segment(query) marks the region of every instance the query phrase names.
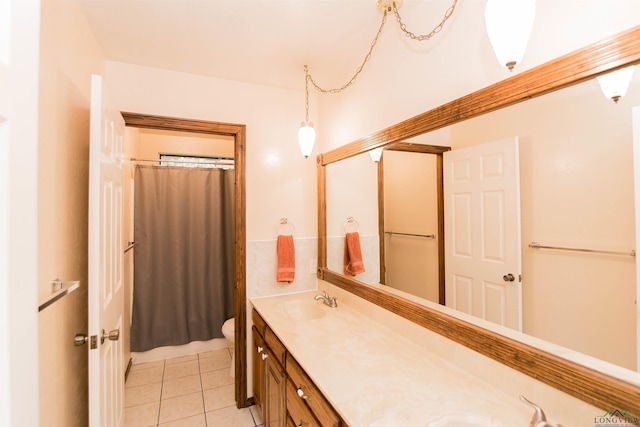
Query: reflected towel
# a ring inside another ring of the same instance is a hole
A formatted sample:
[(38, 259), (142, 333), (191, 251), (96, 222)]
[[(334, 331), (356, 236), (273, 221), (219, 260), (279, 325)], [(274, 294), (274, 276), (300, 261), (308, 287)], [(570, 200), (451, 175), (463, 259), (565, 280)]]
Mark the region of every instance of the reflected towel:
[(353, 276), (365, 272), (361, 251), (360, 241), (358, 232), (353, 232), (349, 233), (346, 233), (345, 238), (344, 263), (344, 274)]
[(295, 271), (295, 252), (293, 236), (291, 235), (279, 235), (277, 241), (277, 281), (290, 283), (294, 281)]

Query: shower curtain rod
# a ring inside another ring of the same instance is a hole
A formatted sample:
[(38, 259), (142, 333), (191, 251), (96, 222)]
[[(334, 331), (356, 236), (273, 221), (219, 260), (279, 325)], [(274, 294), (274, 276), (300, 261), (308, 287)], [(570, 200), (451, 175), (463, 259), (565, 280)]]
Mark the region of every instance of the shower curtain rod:
[[(146, 159), (130, 158), (125, 159), (131, 162), (153, 162), (157, 163), (164, 162), (180, 163), (191, 164), (212, 164), (221, 165), (234, 166), (234, 163), (232, 163), (221, 161), (195, 162), (197, 161), (174, 160), (166, 159)], [(232, 160), (234, 159), (229, 159)]]

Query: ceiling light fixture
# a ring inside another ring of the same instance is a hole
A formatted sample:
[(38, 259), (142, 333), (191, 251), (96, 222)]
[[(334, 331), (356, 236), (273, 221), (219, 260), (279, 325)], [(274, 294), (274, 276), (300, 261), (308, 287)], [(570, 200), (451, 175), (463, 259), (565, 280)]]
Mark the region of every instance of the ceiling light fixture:
[(489, 39), (500, 64), (512, 71), (516, 64), (521, 63), (532, 29), (535, 16), (535, 0), (487, 0), (485, 11), (485, 23)]
[(417, 41), (423, 41), (431, 39), (434, 35), (441, 31), (447, 21), (453, 13), (457, 4), (458, 0), (453, 0), (451, 5), (447, 10), (442, 20), (434, 28), (430, 33), (422, 35), (417, 35), (408, 30), (402, 20), (398, 11), (402, 5), (402, 0), (377, 0), (376, 6), (382, 15), (382, 22), (370, 46), (369, 50), (360, 66), (356, 70), (354, 74), (348, 82), (339, 88), (329, 89), (323, 89), (313, 78), (309, 73), (307, 64), (304, 66), (305, 76), (306, 106), (306, 112), (305, 121), (302, 123), (298, 133), (299, 142), (303, 155), (307, 158), (311, 153), (315, 139), (315, 131), (312, 123), (309, 121), (308, 114), (309, 105), (308, 100), (309, 95), (308, 88), (309, 81), (313, 85), (315, 89), (322, 93), (337, 93), (341, 92), (356, 82), (356, 80), (369, 60), (385, 24), (388, 14), (393, 12), (400, 27), (407, 37)]
[(625, 96), (633, 76), (635, 66), (630, 66), (599, 76), (596, 78), (605, 96), (617, 103), (621, 97)]

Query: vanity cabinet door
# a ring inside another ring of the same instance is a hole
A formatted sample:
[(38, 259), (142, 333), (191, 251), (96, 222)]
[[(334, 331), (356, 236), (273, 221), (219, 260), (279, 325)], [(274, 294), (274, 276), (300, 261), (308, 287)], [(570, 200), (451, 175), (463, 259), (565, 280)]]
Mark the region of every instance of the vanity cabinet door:
[(265, 362), (262, 357), (265, 352), (265, 345), (264, 340), (255, 325), (252, 327), (253, 345), (253, 366), (252, 370), (253, 374), (253, 396), (256, 407), (259, 411), (261, 417), (264, 418), (265, 372)]
[(286, 373), (273, 352), (267, 347), (266, 351), (265, 370), (265, 393), (264, 397), (265, 407), (265, 415), (264, 419), (266, 427), (285, 427), (286, 419), (285, 394), (286, 380)]

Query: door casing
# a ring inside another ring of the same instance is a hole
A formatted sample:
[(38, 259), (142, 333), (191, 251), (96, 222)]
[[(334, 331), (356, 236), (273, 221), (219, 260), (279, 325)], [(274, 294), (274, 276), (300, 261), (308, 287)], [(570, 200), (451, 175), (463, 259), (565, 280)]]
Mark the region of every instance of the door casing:
[(246, 147), (246, 125), (181, 118), (169, 117), (128, 112), (121, 112), (127, 126), (140, 128), (231, 136), (234, 138), (235, 187), (235, 218), (234, 222), (235, 236), (235, 280), (234, 305), (235, 333), (235, 400), (238, 408), (250, 406), (251, 400), (247, 398), (247, 364), (246, 341), (247, 334), (246, 305)]

